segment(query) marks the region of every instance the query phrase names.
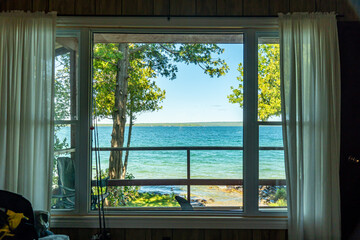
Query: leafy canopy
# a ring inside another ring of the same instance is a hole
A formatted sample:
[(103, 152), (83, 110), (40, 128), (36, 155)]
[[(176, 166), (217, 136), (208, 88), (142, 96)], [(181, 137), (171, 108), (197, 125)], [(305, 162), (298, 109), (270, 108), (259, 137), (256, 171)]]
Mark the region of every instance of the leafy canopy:
[[(213, 55), (221, 55), (225, 50), (214, 44), (135, 44), (129, 43), (129, 67), (128, 72), (129, 76), (128, 83), (128, 98), (127, 107), (135, 113), (146, 111), (153, 111), (161, 109), (160, 104), (165, 97), (165, 91), (160, 89), (153, 80), (158, 76), (162, 76), (172, 80), (176, 79), (176, 74), (178, 70), (176, 63), (181, 62), (187, 64), (193, 64), (197, 65), (207, 74), (212, 77), (219, 77), (226, 74), (229, 68), (225, 61), (218, 57), (213, 59)], [(117, 73), (119, 70), (118, 62), (124, 58), (124, 54), (119, 49), (119, 44), (113, 43), (97, 44), (94, 47), (94, 59), (93, 63), (94, 69), (94, 77), (93, 90), (96, 100), (97, 116), (103, 118), (111, 116), (115, 107), (115, 92), (117, 81)]]
[[(259, 120), (264, 121), (268, 120), (271, 116), (280, 116), (281, 112), (280, 80), (280, 52), (278, 44), (259, 44), (258, 51), (258, 116)], [(239, 80), (239, 84), (237, 88), (231, 86), (232, 93), (227, 96), (230, 103), (238, 104), (243, 107), (244, 94), (243, 90), (244, 84), (244, 69), (241, 63), (238, 66), (238, 70), (241, 75), (236, 78)]]

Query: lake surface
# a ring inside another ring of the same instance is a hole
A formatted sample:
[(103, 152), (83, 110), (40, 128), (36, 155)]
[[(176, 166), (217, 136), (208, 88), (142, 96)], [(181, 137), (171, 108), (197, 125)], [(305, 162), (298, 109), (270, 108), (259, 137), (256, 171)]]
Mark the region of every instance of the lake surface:
[[(157, 126), (153, 127), (143, 126), (134, 126), (131, 141), (131, 147), (150, 147), (183, 146), (243, 146), (243, 127), (239, 126), (213, 127), (209, 126), (203, 127), (165, 127)], [(185, 150), (180, 151), (131, 151), (129, 157), (128, 172), (134, 175), (135, 179), (165, 179), (186, 178), (186, 167), (187, 155)], [(199, 151), (195, 150), (191, 152), (191, 178), (199, 179), (204, 178), (210, 179), (217, 178), (241, 179), (243, 175), (243, 151), (239, 150), (215, 150)], [(273, 150), (268, 150), (259, 152), (259, 176), (263, 179), (285, 179), (285, 175), (284, 156), (283, 151)], [(259, 135), (259, 140), (260, 146), (275, 147), (283, 147), (281, 126), (260, 126)], [(110, 147), (112, 126), (98, 126), (99, 147)], [(167, 186), (141, 187), (141, 191), (155, 191), (163, 193), (168, 193), (173, 192), (178, 193), (186, 191), (184, 187)], [(100, 152), (101, 167), (104, 169), (108, 168), (110, 152)], [(194, 193), (202, 197), (207, 194), (209, 188), (205, 186), (194, 187)], [(62, 139), (69, 135), (70, 128), (65, 127), (60, 130), (58, 134), (59, 138)], [(125, 137), (125, 145), (126, 147), (127, 134)]]

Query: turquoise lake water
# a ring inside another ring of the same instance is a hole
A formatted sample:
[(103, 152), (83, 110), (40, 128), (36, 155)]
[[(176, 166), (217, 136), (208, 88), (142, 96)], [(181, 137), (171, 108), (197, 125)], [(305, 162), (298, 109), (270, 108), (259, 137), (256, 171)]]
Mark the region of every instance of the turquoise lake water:
[[(209, 126), (203, 127), (162, 127), (158, 126), (154, 127), (134, 126), (131, 143), (131, 147), (150, 147), (183, 146), (243, 146), (243, 127), (213, 127)], [(186, 178), (186, 164), (187, 158), (186, 151), (131, 151), (129, 157), (128, 172), (133, 174), (136, 179), (168, 179)], [(243, 175), (243, 152), (240, 150), (215, 150), (199, 151), (195, 150), (191, 152), (191, 178), (204, 178), (241, 179)], [(273, 150), (267, 150), (259, 152), (259, 177), (262, 179), (285, 179), (285, 171), (283, 151)], [(276, 147), (283, 147), (281, 126), (260, 126), (259, 133), (259, 146)], [(100, 147), (110, 147), (112, 126), (100, 126), (98, 131)], [(170, 193), (171, 191), (180, 192), (185, 191), (184, 187), (165, 186), (141, 187), (142, 191), (158, 191), (164, 193)], [(101, 165), (102, 169), (108, 168), (108, 161), (110, 152), (100, 152)], [(64, 128), (57, 134), (62, 139), (69, 135), (69, 128)], [(201, 195), (204, 195), (205, 189), (200, 190), (202, 187), (198, 187)]]
[[(131, 147), (149, 147), (182, 146), (243, 146), (243, 127), (138, 127), (134, 126), (132, 136)], [(130, 151), (129, 158), (128, 172), (133, 174), (137, 179), (174, 178), (186, 178), (186, 151)], [(242, 151), (236, 150), (221, 150), (197, 151), (191, 151), (191, 178), (242, 178), (242, 168), (243, 156)], [(259, 174), (260, 178), (269, 179), (285, 179), (283, 151), (266, 150), (259, 153)], [(276, 147), (283, 146), (282, 133), (281, 127), (277, 126), (261, 126), (259, 132), (259, 146), (263, 146)], [(98, 131), (100, 147), (110, 147), (111, 135), (112, 127), (101, 126)], [(103, 169), (108, 167), (108, 160), (110, 152), (101, 152), (100, 156)]]

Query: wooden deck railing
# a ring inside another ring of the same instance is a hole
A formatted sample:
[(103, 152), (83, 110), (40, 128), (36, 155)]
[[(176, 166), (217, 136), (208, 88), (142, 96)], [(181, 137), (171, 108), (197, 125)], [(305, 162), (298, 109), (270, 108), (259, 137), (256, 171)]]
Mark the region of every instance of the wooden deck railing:
[[(92, 151), (162, 151), (186, 151), (187, 155), (187, 177), (183, 179), (114, 179), (108, 180), (108, 186), (149, 186), (170, 185), (168, 186), (177, 185), (187, 185), (187, 198), (190, 199), (190, 186), (203, 185), (212, 185), (227, 186), (231, 185), (242, 186), (243, 184), (243, 179), (191, 179), (191, 151), (204, 150), (210, 151), (215, 150), (221, 150), (242, 151), (244, 147), (228, 146), (178, 146), (176, 147), (133, 147), (111, 148), (93, 148)], [(272, 186), (277, 186), (286, 185), (286, 179), (259, 179), (259, 185)], [(259, 147), (259, 150), (283, 150), (283, 147)], [(91, 186), (96, 186), (96, 181), (95, 180), (91, 181)]]

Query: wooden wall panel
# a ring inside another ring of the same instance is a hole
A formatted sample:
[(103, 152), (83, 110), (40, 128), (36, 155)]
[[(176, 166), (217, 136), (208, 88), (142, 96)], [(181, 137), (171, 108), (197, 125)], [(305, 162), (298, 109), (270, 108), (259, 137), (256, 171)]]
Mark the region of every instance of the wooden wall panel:
[(316, 0), (316, 11), (325, 12), (337, 11), (336, 4), (337, 6), (337, 0)]
[(49, 0), (49, 10), (52, 11), (57, 11), (57, 14), (60, 15), (74, 15), (75, 13), (75, 1), (73, 0)]
[(277, 15), (279, 13), (288, 13), (290, 11), (289, 6), (289, 0), (269, 0), (269, 15)]
[(249, 1), (244, 1), (243, 8), (244, 8), (243, 11), (245, 16), (262, 15), (269, 15), (269, 1), (267, 0), (253, 0)]
[(20, 1), (19, 1), (14, 0), (10, 2), (13, 2), (13, 9), (18, 10), (30, 11), (32, 7), (32, 0), (26, 0)]
[(358, 21), (359, 17), (351, 3), (351, 0), (156, 0), (155, 0), (0, 0), (0, 11), (20, 10), (31, 11), (57, 11), (58, 15), (98, 15), (127, 16), (131, 15), (144, 16), (166, 16), (170, 15), (175, 16), (245, 16), (243, 15), (255, 16), (259, 15), (264, 16), (276, 16), (278, 12), (286, 13), (289, 12), (306, 12), (323, 11), (327, 12), (334, 11), (343, 16), (338, 18), (339, 21)]
[(33, 0), (32, 7), (32, 11), (34, 12), (39, 11), (43, 11), (48, 12), (49, 10), (49, 0)]
[(174, 229), (173, 232), (173, 236), (172, 240), (204, 240), (204, 230), (194, 229)]
[[(122, 240), (198, 240), (287, 240), (287, 230), (243, 230), (239, 229), (235, 230), (229, 229), (117, 229), (111, 228), (109, 230), (111, 235), (111, 239)], [(50, 229), (57, 234), (65, 234), (70, 236), (70, 239), (75, 240), (90, 239), (92, 235), (98, 232), (98, 229), (72, 228), (68, 229), (60, 228)]]
[(7, 9), (6, 8), (6, 4), (5, 0), (0, 0), (0, 11), (6, 11)]
[(122, 4), (121, 0), (96, 0), (96, 10), (95, 8), (96, 15), (121, 15), (121, 12)]
[(127, 15), (139, 15), (144, 16), (142, 15), (149, 16), (154, 15), (154, 4), (153, 0), (122, 0), (122, 15), (126, 16)]
[(253, 230), (253, 240), (286, 240), (287, 236), (286, 235), (286, 231), (284, 230)]
[(95, 15), (95, 10), (96, 4), (95, 0), (75, 0), (75, 15)]
[(314, 7), (316, 6), (315, 2), (317, 1), (315, 0), (305, 0), (307, 1), (299, 0), (290, 0), (290, 12), (313, 12), (317, 9)]
[(7, 11), (8, 10), (7, 7), (7, 0), (0, 0), (0, 11)]
[(242, 16), (243, 14), (243, 1), (248, 1), (246, 0), (217, 0), (217, 15), (224, 16)]
[(32, 0), (0, 0), (0, 9), (3, 10), (9, 11), (14, 10), (19, 10), (30, 11), (32, 7)]
[(171, 15), (180, 16), (194, 16), (196, 12), (196, 1), (192, 0), (170, 0), (170, 13)]
[(196, 15), (199, 16), (211, 16), (216, 15), (217, 9), (217, 0), (197, 0), (196, 3)]
[(55, 228), (57, 229), (52, 229), (50, 230), (56, 234), (61, 234), (68, 235), (72, 240), (81, 239), (91, 239), (91, 236), (97, 233), (98, 231), (98, 229), (79, 228), (74, 229), (60, 228)]
[(253, 239), (252, 234), (252, 230), (236, 230), (225, 229), (221, 230), (221, 240), (251, 240)]
[(172, 230), (170, 229), (152, 229), (151, 232), (151, 240), (163, 240), (165, 238), (166, 240), (166, 238), (170, 240), (172, 239)]
[[(151, 230), (149, 229), (126, 229), (125, 232), (125, 239), (129, 240), (133, 239), (136, 240), (151, 240)], [(114, 236), (113, 239), (118, 239), (117, 236)]]
[(221, 230), (219, 229), (206, 229), (208, 230), (204, 230), (204, 240), (220, 240), (221, 238)]
[(127, 230), (123, 229), (110, 229), (111, 237), (111, 239), (121, 240), (125, 240), (126, 239), (125, 236), (125, 231)]
[(166, 16), (170, 14), (169, 3), (171, 1), (167, 0), (154, 0), (154, 15), (161, 16)]

